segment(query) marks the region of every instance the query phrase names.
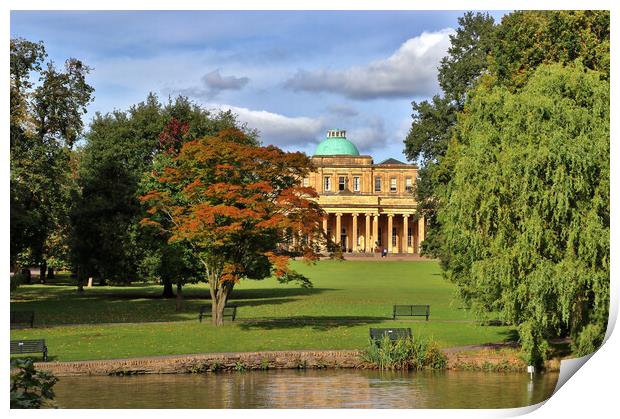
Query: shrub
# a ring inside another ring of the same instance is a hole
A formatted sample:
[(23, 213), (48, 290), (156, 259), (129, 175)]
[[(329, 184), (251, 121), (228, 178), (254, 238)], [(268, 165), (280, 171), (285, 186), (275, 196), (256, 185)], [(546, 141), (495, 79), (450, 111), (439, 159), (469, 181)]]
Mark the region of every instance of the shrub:
[(424, 362), (424, 366), (425, 366), (431, 369), (438, 370), (445, 369), (447, 362), (447, 358), (437, 343), (433, 341), (429, 341), (426, 347)]
[(52, 405), (51, 401), (55, 398), (53, 387), (59, 379), (51, 374), (35, 370), (32, 359), (18, 359), (11, 362), (12, 367), (20, 369), (17, 373), (11, 376), (10, 405), (10, 409), (37, 409), (46, 406)]
[(584, 327), (572, 344), (572, 349), (575, 356), (582, 357), (594, 353), (602, 344), (605, 333), (602, 327), (597, 324), (589, 324)]
[(408, 338), (392, 341), (388, 336), (384, 336), (381, 340), (371, 340), (369, 345), (364, 351), (362, 358), (367, 362), (382, 370), (387, 369), (410, 369), (419, 370), (427, 368), (430, 369), (444, 369), (448, 360), (435, 342), (420, 338)]
[(222, 369), (222, 364), (216, 361), (217, 362), (214, 362), (208, 366), (207, 371), (214, 372), (218, 371), (218, 370)]

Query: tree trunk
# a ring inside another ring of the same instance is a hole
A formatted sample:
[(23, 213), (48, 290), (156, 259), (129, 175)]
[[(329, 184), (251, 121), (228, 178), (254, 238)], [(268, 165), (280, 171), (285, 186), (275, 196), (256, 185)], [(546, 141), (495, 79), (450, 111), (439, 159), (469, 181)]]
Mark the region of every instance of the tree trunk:
[(215, 297), (213, 300), (213, 292), (212, 295), (212, 313), (213, 325), (218, 326), (223, 326), (223, 312), (225, 307), (229, 296), (234, 286), (234, 282), (230, 281), (226, 281), (217, 288), (217, 292), (215, 293)]
[(50, 266), (47, 270), (47, 278), (50, 279), (55, 279), (55, 277), (54, 268)]
[(24, 268), (20, 270), (23, 279), (23, 283), (27, 284), (31, 284), (32, 280), (32, 277), (31, 270), (27, 268)]
[(183, 311), (184, 302), (183, 298), (182, 287), (181, 281), (177, 282), (177, 286), (176, 305), (176, 311), (178, 312)]
[(82, 293), (84, 292), (83, 285), (84, 285), (85, 271), (83, 267), (82, 266), (78, 266), (77, 271), (77, 291), (78, 293)]
[(163, 298), (174, 298), (175, 296), (174, 292), (173, 291), (173, 286), (172, 282), (168, 279), (164, 279), (163, 282), (164, 287), (162, 295)]
[(40, 279), (39, 277), (41, 285), (46, 283), (47, 263), (46, 259), (43, 259), (40, 264), (40, 275), (39, 273)]
[(209, 260), (203, 260), (206, 276), (208, 282), (211, 299), (212, 323), (215, 326), (219, 326), (223, 325), (223, 313), (226, 302), (231, 291), (234, 285), (233, 281), (220, 282), (224, 264), (217, 260), (207, 261)]

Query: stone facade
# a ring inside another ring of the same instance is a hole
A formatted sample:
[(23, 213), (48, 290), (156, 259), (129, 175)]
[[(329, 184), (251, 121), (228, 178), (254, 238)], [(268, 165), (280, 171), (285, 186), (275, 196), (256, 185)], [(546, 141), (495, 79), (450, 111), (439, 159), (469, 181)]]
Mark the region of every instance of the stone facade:
[(417, 203), (412, 192), (417, 178), (417, 166), (390, 159), (375, 165), (371, 156), (363, 155), (316, 155), (311, 158), (317, 170), (303, 180), (305, 186), (313, 187), (319, 195), (318, 202), (327, 215), (323, 221), (323, 229), (334, 243), (340, 244), (344, 252), (353, 253), (375, 253), (386, 249), (389, 254), (419, 254), (420, 244), (425, 239), (425, 219), (417, 214)]

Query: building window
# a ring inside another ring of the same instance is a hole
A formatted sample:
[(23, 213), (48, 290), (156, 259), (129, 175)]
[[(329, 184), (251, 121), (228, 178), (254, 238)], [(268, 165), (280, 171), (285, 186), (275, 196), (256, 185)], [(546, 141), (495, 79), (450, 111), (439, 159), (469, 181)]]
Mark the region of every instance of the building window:
[(375, 177), (375, 192), (381, 192), (381, 177)]
[(392, 230), (392, 246), (396, 246), (397, 244), (397, 229), (394, 227)]
[(407, 192), (412, 192), (413, 190), (413, 185), (412, 178), (406, 178), (405, 183), (405, 188)]
[(407, 236), (407, 244), (408, 246), (412, 246), (412, 228), (410, 227), (408, 227)]
[(391, 178), (390, 181), (390, 192), (397, 192), (397, 179), (395, 178)]
[(343, 191), (345, 190), (346, 182), (346, 178), (344, 176), (340, 176), (339, 179), (339, 191)]
[(309, 178), (307, 177), (306, 176), (303, 180), (303, 185), (304, 187), (308, 187), (309, 185)]
[(324, 179), (324, 191), (330, 191), (331, 189), (331, 177), (327, 176), (325, 176)]
[(359, 176), (355, 176), (354, 178), (353, 176), (353, 189), (355, 192), (359, 192), (360, 190), (360, 178)]

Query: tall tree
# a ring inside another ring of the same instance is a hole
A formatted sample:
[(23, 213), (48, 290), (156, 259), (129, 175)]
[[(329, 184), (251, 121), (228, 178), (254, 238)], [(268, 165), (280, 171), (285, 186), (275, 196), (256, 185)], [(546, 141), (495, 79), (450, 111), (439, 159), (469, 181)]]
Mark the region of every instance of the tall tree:
[(493, 44), (494, 19), (487, 14), (468, 12), (458, 20), (459, 26), (454, 34), (449, 36), (451, 45), (448, 51), (448, 55), (442, 59), (438, 71), (438, 80), (443, 92), (443, 96), (435, 95), (431, 101), (413, 102), (413, 122), (405, 142), (405, 153), (409, 159), (418, 161), (423, 165), (435, 162), (445, 154), (452, 129), (456, 122), (456, 113), (462, 110), (469, 90), (473, 87), (480, 76), (488, 67), (487, 58)]
[[(73, 239), (73, 253), (76, 264), (82, 266), (82, 280), (87, 276), (96, 276), (102, 283), (106, 280), (123, 283), (138, 278), (163, 281), (164, 287), (164, 297), (174, 297), (171, 279), (162, 272), (173, 272), (168, 268), (161, 270), (162, 262), (158, 257), (163, 255), (158, 236), (152, 237), (137, 226), (143, 215), (138, 199), (141, 193), (139, 183), (145, 172), (150, 171), (153, 159), (177, 140), (186, 141), (206, 135), (213, 135), (221, 130), (240, 126), (231, 112), (211, 112), (193, 103), (181, 96), (162, 104), (154, 94), (149, 94), (145, 101), (133, 106), (128, 110), (96, 115), (86, 136), (79, 172), (79, 190), (72, 213)], [(247, 131), (254, 139), (255, 133)]]
[(143, 225), (150, 226), (167, 235), (169, 243), (187, 243), (202, 266), (203, 278), (209, 285), (211, 295), (213, 323), (221, 326), (224, 307), (236, 283), (243, 278), (261, 279), (274, 274), (283, 281), (297, 280), (308, 286), (310, 281), (288, 268), (288, 257), (277, 253), (280, 244), (295, 236), (297, 245), (307, 259), (316, 259), (316, 251), (323, 240), (321, 226), (322, 212), (317, 203), (308, 198), (317, 196), (313, 189), (299, 186), (299, 182), (311, 169), (311, 161), (303, 153), (286, 153), (273, 146), (263, 147), (256, 146), (251, 138), (236, 130), (226, 130), (213, 137), (206, 137), (185, 143), (178, 152), (165, 153), (157, 160), (153, 171), (144, 181), (150, 191), (140, 199), (148, 208), (149, 217), (143, 219)]
[(405, 140), (405, 154), (409, 160), (416, 161), (421, 165), (416, 196), (422, 213), (429, 222), (428, 234), (423, 247), (423, 252), (435, 257), (441, 257), (441, 241), (439, 224), (435, 216), (438, 203), (435, 197), (440, 194), (451, 175), (449, 164), (441, 162), (446, 152), (459, 113), (463, 111), (467, 97), (483, 74), (491, 74), (498, 83), (514, 90), (522, 87), (533, 72), (540, 64), (557, 62), (569, 63), (579, 58), (587, 68), (600, 71), (609, 79), (609, 13), (605, 11), (518, 11), (506, 15), (498, 26), (488, 14), (468, 12), (458, 20), (459, 25), (455, 34), (450, 36), (451, 45), (438, 70), (438, 80), (444, 95), (434, 97), (431, 101), (413, 102), (412, 126)]
[[(12, 256), (16, 257), (21, 252), (28, 250), (32, 261), (39, 263), (41, 281), (45, 280), (48, 258), (58, 253), (59, 240), (66, 242), (68, 229), (68, 215), (70, 191), (73, 186), (71, 168), (72, 145), (81, 135), (83, 128), (81, 117), (92, 99), (93, 88), (85, 81), (90, 69), (79, 60), (72, 58), (67, 60), (63, 70), (58, 70), (51, 61), (43, 70), (45, 55), (43, 43), (34, 43), (18, 38), (11, 41), (11, 155), (12, 233)], [(28, 77), (32, 72), (39, 73), (39, 83), (35, 87)]]
[(442, 59), (437, 77), (444, 94), (434, 96), (431, 101), (413, 102), (412, 124), (405, 141), (405, 154), (409, 160), (418, 162), (420, 166), (419, 175), (415, 190), (419, 213), (423, 215), (428, 223), (428, 234), (422, 248), (424, 254), (436, 257), (440, 255), (440, 242), (438, 221), (435, 216), (438, 203), (436, 199), (440, 188), (448, 181), (450, 173), (443, 170), (440, 163), (447, 149), (457, 118), (458, 112), (462, 111), (468, 92), (488, 67), (487, 59), (493, 43), (494, 20), (489, 14), (468, 12), (458, 19), (459, 26), (454, 34), (449, 36), (451, 44), (447, 56)]
[[(505, 320), (518, 325), (521, 342), (533, 363), (544, 358), (547, 337), (567, 333), (572, 337), (576, 354), (590, 353), (602, 339), (609, 291), (608, 244), (608, 206), (609, 98), (605, 99), (609, 86), (609, 11), (524, 11), (508, 14), (498, 26), (476, 25), (489, 31), (485, 42), (471, 43), (453, 38), (449, 54), (442, 62), (439, 77), (445, 100), (434, 99), (434, 106), (420, 106), (414, 103), (414, 122), (406, 143), (409, 159), (420, 159), (424, 165), (417, 194), (423, 209), (429, 212), (431, 225), (422, 250), (440, 258), (447, 275), (457, 284), (462, 295), (478, 311), (498, 310)], [(476, 33), (463, 28), (456, 36)], [(439, 112), (446, 102), (454, 106)], [(581, 230), (575, 220), (589, 226)], [(599, 179), (589, 177), (593, 173), (600, 175)], [(476, 43), (481, 50), (470, 49)], [(425, 198), (431, 210), (424, 208)], [(485, 53), (487, 65), (481, 58)]]
[(517, 11), (505, 16), (497, 29), (495, 41), (493, 45), (489, 69), (502, 85), (515, 89), (523, 86), (539, 65), (549, 63), (571, 63), (579, 58), (586, 68), (599, 71), (608, 79), (610, 72), (610, 15), (608, 11), (585, 11)]
[(479, 13), (467, 12), (458, 19), (458, 26), (454, 35), (450, 35), (450, 45), (447, 56), (442, 59), (438, 71), (438, 80), (446, 99), (454, 104), (457, 110), (462, 110), (465, 103), (468, 91), (474, 87), (476, 82), (488, 67), (488, 56), (495, 43), (494, 33), (495, 25), (494, 19), (487, 13)]
[(32, 241), (37, 225), (37, 217), (30, 210), (32, 195), (28, 187), (29, 183), (24, 177), (29, 174), (28, 165), (31, 160), (29, 149), (31, 133), (28, 103), (33, 84), (30, 78), (32, 72), (40, 71), (46, 55), (44, 46), (42, 42), (36, 43), (20, 38), (10, 40), (10, 161), (11, 171), (10, 175), (11, 207), (10, 258), (12, 271), (17, 268), (18, 255), (26, 250)]
[(538, 66), (522, 89), (515, 93), (508, 87), (483, 82), (475, 91), (459, 121), (455, 137), (446, 156), (453, 168), (453, 175), (440, 199), (439, 217), (444, 248), (444, 261), (449, 279), (456, 283), (463, 298), (480, 312), (498, 311), (503, 321), (517, 325), (522, 346), (532, 363), (539, 363), (546, 357), (547, 339), (567, 334), (572, 337), (577, 355), (584, 355), (598, 346), (604, 336), (609, 304), (609, 236), (610, 218), (609, 195), (609, 84), (604, 73), (589, 70), (579, 62), (568, 65), (555, 64)]

